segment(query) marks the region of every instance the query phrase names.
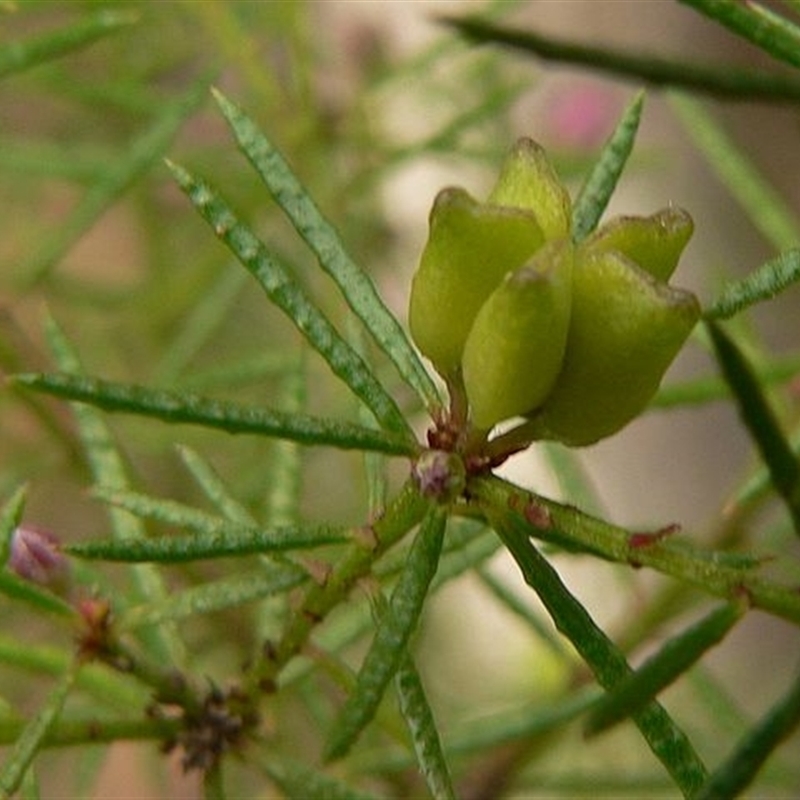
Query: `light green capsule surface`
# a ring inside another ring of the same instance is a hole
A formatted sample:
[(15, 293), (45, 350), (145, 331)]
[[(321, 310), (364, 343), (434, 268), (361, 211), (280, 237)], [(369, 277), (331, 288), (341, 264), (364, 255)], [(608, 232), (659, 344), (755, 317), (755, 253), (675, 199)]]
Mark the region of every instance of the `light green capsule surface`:
[(571, 217), (571, 204), (570, 197), (549, 161), (543, 148), (530, 138), (520, 138), (504, 162), (499, 178), (488, 199), (489, 204), (530, 210), (534, 212), (548, 240), (560, 239), (568, 235)]
[(535, 216), (531, 211), (478, 204), (464, 189), (450, 188), (440, 192), (431, 211), (429, 237), (412, 284), (409, 311), (409, 323), (412, 337), (422, 353), (431, 360), (441, 375), (451, 375), (458, 369), (465, 341), (479, 308), (507, 273), (518, 268), (543, 244), (544, 236)]
[(574, 264), (571, 320), (563, 368), (540, 413), (535, 416), (541, 438), (555, 439), (572, 446), (588, 445), (616, 432), (641, 412), (655, 393), (664, 373), (679, 351), (700, 316), (700, 306), (693, 294), (658, 282), (628, 259), (616, 252), (588, 254), (584, 251)]
[(647, 217), (616, 217), (601, 227), (587, 238), (581, 246), (595, 253), (616, 251), (627, 257), (659, 281), (667, 282), (675, 270), (681, 255), (693, 232), (693, 221), (687, 212), (677, 207), (669, 207)]
[(463, 356), (463, 377), (474, 425), (480, 429), (489, 429), (502, 420), (529, 412), (541, 404), (553, 387), (564, 357), (570, 316), (572, 250), (567, 241), (547, 244), (523, 267), (506, 277), (480, 309), (467, 339)]

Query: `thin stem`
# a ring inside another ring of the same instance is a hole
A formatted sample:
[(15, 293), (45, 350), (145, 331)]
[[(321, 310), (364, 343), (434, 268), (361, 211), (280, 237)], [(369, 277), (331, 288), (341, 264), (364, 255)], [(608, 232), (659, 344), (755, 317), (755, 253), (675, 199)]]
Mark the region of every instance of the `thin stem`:
[[(493, 24), (474, 17), (441, 17), (441, 21), (457, 30), (472, 41), (505, 45), (544, 59), (580, 65), (601, 72), (658, 86), (679, 87), (736, 101), (757, 101), (777, 103), (797, 103), (800, 99), (800, 82), (793, 78), (761, 71), (736, 69), (728, 66), (715, 67), (683, 61), (676, 61), (647, 54), (630, 53), (608, 48), (595, 48), (587, 45)], [(714, 0), (681, 0), (697, 7), (713, 4)], [(731, 0), (731, 6), (740, 4)]]
[[(118, 741), (169, 740), (181, 729), (181, 720), (151, 719), (99, 720), (96, 716), (84, 719), (59, 720), (51, 729), (42, 742), (43, 748), (77, 746), (89, 744), (109, 743)], [(5, 745), (10, 744), (17, 740), (25, 724), (23, 720), (3, 719), (0, 723), (0, 744)]]
[(668, 534), (674, 531), (672, 527), (649, 534), (634, 533), (586, 514), (575, 508), (554, 502), (492, 476), (475, 478), (468, 484), (468, 493), (478, 507), (495, 517), (520, 516), (527, 522), (530, 536), (555, 543), (568, 550), (593, 553), (609, 560), (635, 567), (648, 567), (692, 585), (711, 595), (731, 600), (746, 595), (753, 606), (795, 623), (800, 623), (800, 595), (793, 586), (781, 584), (758, 575), (754, 569), (758, 561), (695, 548), (683, 541), (675, 541)]
[(245, 676), (242, 690), (251, 696), (260, 691), (273, 691), (280, 673), (286, 664), (302, 650), (315, 626), (325, 618), (330, 611), (346, 597), (357, 581), (369, 573), (375, 560), (402, 538), (420, 522), (429, 503), (409, 481), (379, 520), (364, 530), (364, 541), (355, 543), (328, 575), (310, 587), (297, 611), (293, 614), (278, 643), (267, 643), (263, 657), (257, 660)]
[(496, 466), (500, 464), (512, 455), (525, 449), (535, 440), (535, 430), (537, 429), (535, 421), (529, 420), (494, 438), (487, 444), (484, 451), (492, 465)]

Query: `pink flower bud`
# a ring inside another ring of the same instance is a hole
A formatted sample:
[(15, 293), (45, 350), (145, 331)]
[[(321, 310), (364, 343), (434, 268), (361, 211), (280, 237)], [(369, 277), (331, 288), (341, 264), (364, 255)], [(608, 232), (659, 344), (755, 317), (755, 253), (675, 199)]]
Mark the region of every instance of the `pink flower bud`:
[(21, 578), (49, 588), (60, 593), (66, 590), (69, 580), (69, 564), (60, 549), (60, 544), (56, 536), (41, 528), (30, 525), (22, 525), (16, 528), (11, 538), (8, 568)]

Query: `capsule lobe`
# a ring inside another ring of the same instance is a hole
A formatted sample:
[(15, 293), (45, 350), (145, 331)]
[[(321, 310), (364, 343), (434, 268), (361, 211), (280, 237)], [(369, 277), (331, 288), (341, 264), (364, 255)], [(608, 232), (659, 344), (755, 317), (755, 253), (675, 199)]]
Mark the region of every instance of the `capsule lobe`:
[(573, 274), (572, 312), (563, 368), (544, 406), (533, 418), (540, 438), (555, 439), (572, 446), (589, 445), (617, 431), (642, 412), (655, 393), (665, 372), (678, 353), (700, 316), (700, 306), (694, 294), (662, 284), (617, 251), (584, 253), (576, 259)]
[(560, 370), (565, 351), (569, 326), (571, 299), (572, 248), (566, 240), (546, 244), (525, 266), (506, 276), (478, 312), (466, 342), (463, 358), (463, 377), (474, 425), (480, 429), (489, 429), (502, 420), (531, 412), (541, 404), (552, 389)]
[(544, 235), (535, 215), (527, 210), (478, 204), (464, 189), (448, 188), (438, 194), (430, 215), (428, 240), (412, 283), (409, 311), (409, 324), (412, 336), (420, 350), (444, 377), (458, 370), (465, 341), (479, 308), (507, 273), (521, 266), (543, 243)]

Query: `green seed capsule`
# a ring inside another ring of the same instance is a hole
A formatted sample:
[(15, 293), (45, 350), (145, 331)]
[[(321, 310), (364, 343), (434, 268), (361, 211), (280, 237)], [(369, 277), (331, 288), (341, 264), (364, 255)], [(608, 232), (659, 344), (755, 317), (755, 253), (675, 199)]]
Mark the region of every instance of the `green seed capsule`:
[(412, 337), (422, 353), (431, 360), (438, 371), (445, 376), (454, 374), (460, 363), (465, 340), (479, 308), (507, 273), (520, 267), (543, 244), (544, 236), (535, 216), (531, 211), (478, 204), (464, 189), (451, 188), (439, 192), (431, 212), (429, 237), (412, 284), (409, 312), (409, 323)]
[(520, 138), (504, 162), (499, 178), (488, 199), (489, 204), (530, 210), (534, 212), (548, 240), (566, 237), (570, 229), (571, 205), (569, 196), (550, 163), (543, 148), (529, 138)]
[(657, 280), (667, 282), (677, 266), (680, 257), (693, 232), (693, 221), (688, 213), (678, 207), (668, 207), (648, 217), (617, 217), (601, 227), (586, 239), (582, 246), (595, 253), (611, 251), (617, 251), (633, 261)]
[(566, 240), (546, 244), (525, 266), (508, 275), (482, 306), (475, 319), (465, 345), (463, 359), (463, 376), (473, 423), (478, 429), (489, 429), (501, 420), (531, 412), (543, 402), (551, 390), (561, 368), (569, 329), (572, 262), (572, 248)]
[(539, 425), (541, 438), (555, 439), (569, 445), (578, 446), (591, 444), (619, 430), (644, 409), (656, 391), (663, 375), (679, 351), (700, 316), (700, 306), (693, 294), (658, 282), (628, 259), (617, 252), (583, 253), (576, 261), (573, 273), (572, 313), (563, 368), (541, 411), (534, 419)]

